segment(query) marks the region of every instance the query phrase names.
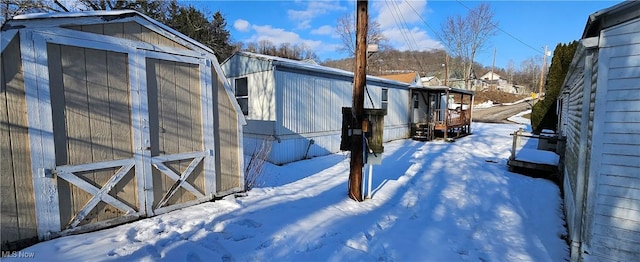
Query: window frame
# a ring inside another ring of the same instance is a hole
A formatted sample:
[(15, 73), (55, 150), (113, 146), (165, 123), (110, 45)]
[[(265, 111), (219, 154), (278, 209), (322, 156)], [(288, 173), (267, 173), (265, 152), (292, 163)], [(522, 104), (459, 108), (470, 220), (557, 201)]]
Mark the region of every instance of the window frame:
[[(247, 77), (242, 77), (234, 79), (234, 95), (238, 104), (239, 104), (244, 116), (248, 116), (249, 114), (249, 94), (248, 81)], [(244, 82), (244, 94), (239, 94), (239, 85), (243, 80)], [(245, 103), (241, 103), (244, 99)]]
[(382, 109), (386, 109), (388, 108), (389, 94), (389, 89), (387, 88), (382, 88), (381, 95), (381, 107)]

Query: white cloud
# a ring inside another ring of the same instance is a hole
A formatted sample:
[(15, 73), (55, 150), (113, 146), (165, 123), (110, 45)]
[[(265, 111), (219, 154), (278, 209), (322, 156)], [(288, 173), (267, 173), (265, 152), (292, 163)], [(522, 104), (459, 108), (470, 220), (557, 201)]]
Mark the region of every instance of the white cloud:
[(250, 23), (248, 21), (241, 19), (237, 19), (234, 23), (234, 25), (233, 25), (235, 29), (242, 32), (246, 32), (249, 31), (250, 27)]
[[(383, 35), (390, 41), (392, 46), (397, 49), (403, 51), (407, 50), (422, 51), (427, 51), (437, 49), (444, 49), (443, 45), (438, 41), (431, 38), (426, 32), (417, 27), (413, 27), (410, 31), (404, 30), (404, 34), (400, 29), (396, 28), (387, 29), (382, 31)], [(410, 39), (405, 39), (405, 36), (409, 38)]]
[(426, 51), (436, 49), (442, 49), (443, 45), (439, 41), (432, 38), (426, 31), (428, 27), (424, 23), (427, 19), (426, 14), (429, 13), (426, 0), (406, 1), (401, 1), (396, 0), (392, 1), (375, 1), (372, 8), (378, 13), (375, 18), (380, 25), (382, 32), (389, 40), (393, 47), (403, 51), (407, 50)]
[(297, 27), (299, 29), (307, 29), (311, 27), (311, 22), (314, 18), (332, 11), (343, 11), (347, 9), (340, 5), (340, 1), (308, 1), (307, 4), (306, 9), (302, 10), (298, 10), (290, 9), (287, 12), (289, 18), (298, 24)]
[(324, 25), (320, 27), (309, 32), (312, 34), (319, 35), (332, 35), (334, 32), (334, 27), (328, 25)]
[(322, 46), (322, 42), (317, 40), (311, 40), (303, 39), (296, 33), (280, 28), (274, 28), (270, 25), (253, 25), (252, 27), (256, 33), (246, 41), (251, 42), (258, 42), (263, 40), (267, 40), (271, 42), (276, 45), (279, 45), (283, 43), (299, 44), (303, 43), (312, 49), (316, 49), (321, 46)]
[(396, 27), (400, 24), (401, 26), (403, 22), (410, 25), (418, 22), (422, 23), (421, 15), (424, 19), (425, 11), (427, 8), (427, 0), (419, 0), (417, 1), (378, 1), (374, 2), (373, 8), (377, 11), (378, 15), (375, 19), (380, 23), (382, 30)]

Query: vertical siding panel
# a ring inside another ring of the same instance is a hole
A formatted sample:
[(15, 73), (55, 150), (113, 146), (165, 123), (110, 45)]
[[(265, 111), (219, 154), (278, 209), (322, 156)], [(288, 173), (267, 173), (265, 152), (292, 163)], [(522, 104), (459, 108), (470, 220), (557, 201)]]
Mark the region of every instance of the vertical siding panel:
[(9, 131), (11, 134), (11, 147), (13, 167), (13, 177), (15, 185), (15, 189), (20, 239), (27, 239), (37, 236), (37, 225), (33, 181), (29, 135), (28, 127), (27, 104), (25, 93), (25, 84), (23, 64), (21, 60), (20, 39), (16, 36), (5, 50), (3, 57), (3, 68), (5, 75), (8, 117), (10, 124)]
[(123, 23), (111, 23), (107, 24), (104, 24), (103, 30), (103, 34), (109, 36), (117, 37), (120, 38), (124, 38), (123, 27)]
[[(65, 97), (65, 108), (68, 148), (68, 157), (67, 164), (70, 165), (90, 163), (92, 161), (91, 146), (91, 129), (88, 116), (89, 108), (87, 93), (85, 54), (83, 48), (65, 46), (61, 51), (63, 70), (64, 93)], [(90, 200), (91, 195), (76, 187), (72, 186), (72, 214), (76, 214)], [(92, 219), (92, 216), (88, 216), (81, 225)], [(77, 176), (89, 179), (86, 175), (82, 174)], [(64, 225), (69, 221), (61, 221)]]
[[(161, 107), (159, 103), (159, 96), (161, 83), (161, 79), (159, 77), (163, 74), (160, 71), (160, 65), (159, 60), (147, 58), (146, 63), (147, 92), (149, 119), (150, 149), (151, 157), (160, 155), (160, 151), (163, 145), (160, 139), (160, 133), (162, 129), (161, 124)], [(154, 200), (152, 204), (154, 208), (164, 196), (163, 175), (156, 168), (151, 168), (153, 189), (153, 196)]]
[[(107, 83), (107, 64), (106, 51), (91, 49), (85, 49), (87, 74), (87, 92), (89, 107), (89, 117), (91, 144), (91, 153), (93, 162), (113, 160), (113, 148), (111, 131), (109, 99), (109, 89)], [(97, 215), (97, 221), (101, 221), (117, 217), (118, 212), (116, 208), (105, 203), (101, 202), (91, 211)], [(94, 180), (98, 188), (101, 188), (111, 177), (116, 171), (110, 168), (110, 170), (98, 171), (93, 172)]]
[[(131, 109), (128, 70), (128, 59), (127, 54), (111, 52), (107, 52), (107, 80), (109, 92), (109, 110), (110, 130), (112, 137), (112, 147), (113, 159), (122, 159), (133, 158), (133, 148), (131, 118)], [(137, 207), (138, 199), (136, 187), (137, 185), (135, 178), (135, 168), (130, 171), (113, 190), (114, 194), (111, 195), (117, 196), (131, 207)], [(117, 210), (119, 215), (123, 215), (122, 211)], [(139, 211), (139, 207), (134, 209)]]
[[(186, 102), (190, 104), (190, 114), (192, 133), (192, 138), (190, 145), (189, 151), (201, 151), (205, 149), (203, 145), (205, 140), (202, 133), (203, 123), (202, 111), (205, 106), (201, 104), (201, 97), (205, 95), (201, 93), (203, 83), (201, 83), (200, 70), (199, 65), (191, 65), (188, 74), (190, 80), (189, 84), (188, 101)], [(207, 192), (204, 171), (204, 160), (193, 173), (197, 175), (188, 181), (200, 190), (205, 196)]]
[(216, 138), (216, 150), (218, 154), (216, 161), (216, 169), (218, 172), (216, 177), (217, 193), (223, 193), (227, 191), (240, 186), (240, 167), (238, 161), (239, 148), (238, 139), (237, 114), (233, 105), (226, 93), (224, 86), (220, 77), (215, 76), (217, 83), (217, 90), (213, 90), (218, 93), (216, 98), (217, 104), (217, 116), (215, 120), (217, 128)]
[[(161, 106), (161, 124), (160, 140), (164, 142), (160, 154), (167, 155), (179, 153), (179, 145), (180, 133), (179, 129), (178, 104), (176, 76), (176, 63), (171, 61), (160, 60), (161, 70), (160, 69), (161, 86), (159, 94), (159, 102)], [(166, 205), (170, 205), (178, 203), (182, 197), (183, 189), (179, 189), (170, 199)], [(167, 192), (172, 185), (174, 181), (163, 174), (163, 192)], [(173, 169), (177, 174), (181, 173), (179, 162), (175, 164), (167, 164), (167, 166)]]
[[(0, 82), (1, 86), (0, 95), (0, 126), (1, 134), (0, 139), (1, 159), (0, 171), (1, 182), (0, 186), (1, 204), (0, 214), (1, 227), (0, 236), (2, 240), (2, 250), (5, 250), (5, 242), (18, 240), (21, 238), (20, 234), (18, 206), (18, 200), (16, 194), (16, 190), (15, 177), (27, 175), (26, 170), (20, 170), (24, 167), (30, 169), (29, 152), (24, 150), (18, 150), (14, 151), (15, 147), (24, 147), (27, 137), (16, 134), (12, 134), (11, 130), (26, 134), (26, 119), (22, 123), (10, 121), (16, 120), (14, 114), (19, 113), (24, 114), (25, 110), (21, 111), (10, 110), (9, 108), (18, 109), (25, 106), (24, 89), (24, 83), (22, 80), (22, 73), (18, 46), (19, 36), (13, 39), (2, 54), (0, 73), (1, 77)], [(26, 116), (16, 119), (20, 120)]]
[[(67, 147), (68, 143), (65, 122), (65, 102), (64, 89), (61, 54), (61, 46), (54, 44), (48, 44), (48, 63), (50, 90), (51, 94), (58, 94), (51, 97), (52, 114), (54, 135), (56, 165), (66, 165), (68, 161), (68, 156)], [(70, 183), (63, 179), (57, 179), (58, 193), (60, 208), (60, 219), (63, 224), (72, 219), (72, 196)]]
[[(192, 140), (195, 138), (192, 135), (192, 125), (190, 113), (190, 95), (189, 84), (190, 80), (188, 65), (178, 62), (174, 63), (175, 79), (175, 90), (176, 112), (175, 116), (176, 125), (177, 153), (187, 152), (191, 151)], [(182, 203), (186, 201), (195, 199), (192, 194), (180, 188), (182, 195), (178, 202)], [(188, 160), (182, 160), (178, 162), (177, 174), (180, 175), (187, 167), (190, 161)], [(191, 176), (198, 176), (195, 173)]]
[(142, 41), (142, 26), (134, 22), (126, 22), (128, 23), (123, 23), (123, 34), (125, 39), (133, 40), (138, 41)]
[(86, 32), (98, 34), (103, 34), (103, 25), (101, 24), (93, 24), (91, 25), (82, 25), (80, 30), (84, 32)]

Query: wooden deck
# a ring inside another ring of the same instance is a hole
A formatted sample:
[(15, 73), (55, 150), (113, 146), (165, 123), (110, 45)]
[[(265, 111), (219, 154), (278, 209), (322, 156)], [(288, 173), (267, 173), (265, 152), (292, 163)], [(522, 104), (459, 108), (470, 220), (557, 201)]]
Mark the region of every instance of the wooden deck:
[[(559, 157), (554, 150), (541, 150), (538, 146), (535, 148), (530, 148), (522, 145), (522, 137), (538, 140), (539, 141), (533, 142), (537, 144), (543, 141), (552, 140), (558, 141), (557, 137), (545, 135), (543, 136), (532, 134), (525, 132), (521, 128), (510, 135), (513, 135), (513, 141), (511, 155), (508, 160), (507, 163), (509, 170), (516, 173), (538, 178), (545, 178), (559, 184), (561, 182), (559, 170)], [(554, 161), (550, 161), (544, 156), (553, 156), (557, 157)], [(533, 157), (527, 157), (524, 155), (533, 155), (537, 155)]]
[(416, 88), (412, 89), (412, 95), (414, 104), (413, 108), (412, 133), (413, 138), (417, 140), (431, 140), (440, 135), (445, 139), (452, 137), (457, 138), (471, 133), (472, 112), (473, 98), (474, 93), (472, 91), (456, 89), (442, 86), (444, 87), (432, 87)]

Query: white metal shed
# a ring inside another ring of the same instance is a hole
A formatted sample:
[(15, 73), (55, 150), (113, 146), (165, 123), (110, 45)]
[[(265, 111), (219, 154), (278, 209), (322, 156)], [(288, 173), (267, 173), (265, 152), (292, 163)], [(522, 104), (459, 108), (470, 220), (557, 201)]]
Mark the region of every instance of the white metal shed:
[(583, 34), (563, 86), (558, 105), (560, 135), (567, 137), (563, 164), (565, 208), (570, 236), (572, 261), (637, 261), (640, 256), (640, 1), (627, 1), (594, 13), (589, 17)]
[[(244, 140), (245, 152), (249, 154), (266, 139), (274, 139), (268, 161), (278, 164), (286, 163), (314, 156), (325, 155), (339, 151), (342, 118), (341, 107), (352, 107), (353, 73), (346, 71), (304, 62), (264, 55), (245, 52), (238, 52), (220, 65), (234, 88), (236, 96), (243, 110), (248, 123), (244, 131)], [(367, 76), (367, 91), (365, 95), (365, 108), (387, 108), (388, 112), (385, 117), (384, 142), (408, 137), (410, 124), (409, 111), (409, 84), (377, 77)]]

